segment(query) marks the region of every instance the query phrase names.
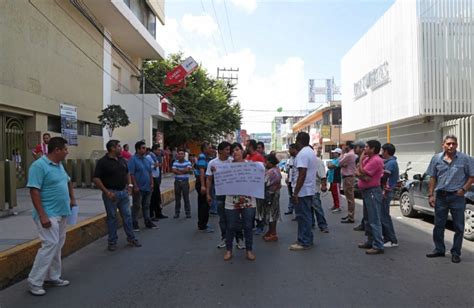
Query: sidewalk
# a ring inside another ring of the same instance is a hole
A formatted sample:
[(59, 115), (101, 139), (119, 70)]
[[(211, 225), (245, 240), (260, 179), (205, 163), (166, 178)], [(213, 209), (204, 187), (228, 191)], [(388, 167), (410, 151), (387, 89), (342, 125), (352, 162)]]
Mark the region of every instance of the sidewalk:
[[(37, 232), (36, 227), (32, 219), (32, 211), (33, 207), (31, 201), (28, 188), (17, 189), (18, 206), (15, 209), (16, 215), (4, 217), (0, 218), (0, 252), (1, 252), (37, 238)], [(99, 215), (105, 213), (104, 207), (100, 190), (96, 189), (79, 188), (74, 190), (79, 208), (79, 212), (78, 223)], [(161, 188), (162, 196), (166, 191), (166, 195), (174, 196), (174, 178), (172, 174), (166, 174), (162, 181)], [(170, 202), (169, 198), (166, 198), (165, 202)]]

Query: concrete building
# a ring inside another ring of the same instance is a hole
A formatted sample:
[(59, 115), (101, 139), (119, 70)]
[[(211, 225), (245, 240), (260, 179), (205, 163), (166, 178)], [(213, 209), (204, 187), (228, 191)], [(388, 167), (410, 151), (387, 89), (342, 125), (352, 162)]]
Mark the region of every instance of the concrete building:
[(278, 151), (282, 150), (282, 146), (283, 142), (281, 131), (282, 131), (282, 127), (285, 121), (285, 117), (276, 117), (272, 120), (271, 127), (272, 130), (271, 135), (271, 150)]
[(341, 101), (332, 101), (321, 105), (315, 110), (297, 122), (292, 127), (293, 132), (295, 135), (300, 131), (307, 132), (310, 136), (310, 143), (314, 148), (321, 147), (324, 158), (329, 158), (329, 152), (337, 147), (339, 147), (347, 141), (354, 141), (356, 135), (352, 133), (342, 133), (341, 128), (342, 123), (341, 110)]
[(251, 134), (250, 135), (250, 139), (254, 139), (255, 140), (258, 142), (263, 142), (264, 144), (266, 153), (269, 153), (272, 149), (272, 134), (270, 133), (253, 133)]
[(289, 149), (289, 145), (293, 143), (295, 143), (295, 139), (296, 135), (293, 131), (293, 125), (295, 124), (303, 118), (303, 116), (291, 116), (286, 118), (285, 123), (281, 126), (281, 130), (282, 146), (281, 150), (285, 151)]
[(164, 22), (164, 0), (158, 0), (85, 0), (79, 1), (56, 0), (36, 1), (19, 0), (15, 1), (1, 1), (0, 8), (0, 90), (0, 160), (9, 159), (13, 150), (17, 148), (22, 157), (23, 171), (32, 162), (31, 150), (40, 140), (42, 132), (50, 132), (53, 137), (61, 134), (60, 104), (73, 105), (77, 111), (77, 146), (70, 146), (70, 158), (89, 158), (93, 150), (102, 150), (107, 139), (97, 117), (105, 106), (112, 104), (121, 104), (128, 113), (132, 123), (129, 128), (115, 130), (114, 138), (132, 142), (141, 137), (151, 142), (153, 129), (159, 129), (158, 120), (171, 120), (171, 115), (163, 113), (159, 97), (140, 94), (140, 68), (143, 59), (161, 59), (165, 53), (156, 40), (156, 22)]
[[(413, 172), (424, 173), (433, 153), (441, 151), (442, 134), (458, 131), (461, 145), (460, 149), (474, 155), (473, 129), (474, 95), (474, 16), (474, 2), (458, 0), (433, 1), (424, 0), (408, 1), (398, 0), (350, 50), (341, 60), (342, 74), (342, 102), (343, 132), (356, 133), (357, 139), (378, 139), (383, 143), (390, 142), (396, 145), (399, 165), (405, 165), (407, 161), (412, 161)], [(449, 121), (456, 118), (463, 118), (463, 120)]]

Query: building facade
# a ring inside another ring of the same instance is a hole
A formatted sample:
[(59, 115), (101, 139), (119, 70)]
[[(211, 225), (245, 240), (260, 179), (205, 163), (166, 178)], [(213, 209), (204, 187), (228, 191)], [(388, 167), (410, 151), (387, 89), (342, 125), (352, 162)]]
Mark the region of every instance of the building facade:
[(341, 130), (342, 121), (341, 112), (341, 101), (332, 101), (321, 105), (312, 112), (298, 121), (291, 127), (294, 135), (302, 131), (308, 133), (310, 136), (310, 143), (315, 149), (321, 147), (324, 158), (329, 158), (330, 151), (338, 147), (339, 147), (347, 141), (353, 141), (355, 138), (355, 134), (351, 133), (343, 133)]
[[(150, 1), (126, 0), (122, 1), (98, 0), (69, 1), (65, 0), (49, 1), (19, 1), (2, 1), (0, 7), (0, 75), (0, 160), (10, 159), (11, 153), (15, 150), (21, 154), (23, 171), (32, 161), (31, 149), (41, 141), (41, 135), (47, 131), (53, 136), (61, 136), (60, 108), (62, 104), (73, 106), (77, 112), (77, 146), (69, 146), (70, 158), (89, 158), (93, 150), (103, 150), (107, 135), (99, 124), (97, 117), (105, 106), (118, 103), (126, 109), (133, 123), (130, 130), (120, 129), (113, 134), (116, 139), (128, 136), (135, 141), (140, 135), (131, 130), (140, 123), (144, 123), (144, 132), (151, 132), (162, 114), (159, 97), (154, 101), (140, 97), (140, 81), (137, 77), (143, 59), (161, 59), (165, 53), (156, 40), (155, 33), (156, 21), (164, 22), (164, 1)], [(151, 110), (145, 109), (139, 116), (134, 116), (133, 111), (149, 105)], [(170, 119), (170, 115), (163, 115), (164, 120)]]
[(397, 146), (397, 155), (401, 164), (411, 161), (414, 172), (424, 172), (433, 153), (439, 152), (445, 121), (470, 115), (474, 112), (474, 44), (473, 17), (474, 5), (472, 1), (460, 1), (456, 0), (434, 1), (423, 0), (409, 1), (398, 0), (350, 50), (341, 60), (343, 132), (355, 132), (358, 139), (378, 139), (383, 143), (389, 141)]

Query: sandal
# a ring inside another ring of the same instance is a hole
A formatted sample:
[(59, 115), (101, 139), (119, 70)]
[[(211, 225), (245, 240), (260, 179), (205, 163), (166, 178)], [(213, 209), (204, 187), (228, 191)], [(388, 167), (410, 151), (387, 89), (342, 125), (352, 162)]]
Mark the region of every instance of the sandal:
[(275, 234), (271, 234), (269, 235), (264, 237), (263, 239), (267, 242), (279, 241), (278, 240), (278, 236)]
[(224, 261), (228, 261), (232, 259), (232, 252), (230, 251), (226, 251), (226, 253), (224, 255)]
[(246, 258), (251, 261), (255, 261), (256, 257), (254, 253), (251, 251), (247, 251), (246, 254)]

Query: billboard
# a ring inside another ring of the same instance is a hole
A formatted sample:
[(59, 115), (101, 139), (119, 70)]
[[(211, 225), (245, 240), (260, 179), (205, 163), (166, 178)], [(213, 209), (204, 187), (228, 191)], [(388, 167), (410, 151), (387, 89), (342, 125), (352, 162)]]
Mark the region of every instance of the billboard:
[(61, 129), (61, 134), (63, 138), (67, 140), (68, 145), (78, 145), (77, 132), (77, 108), (78, 107), (64, 104), (60, 104)]

